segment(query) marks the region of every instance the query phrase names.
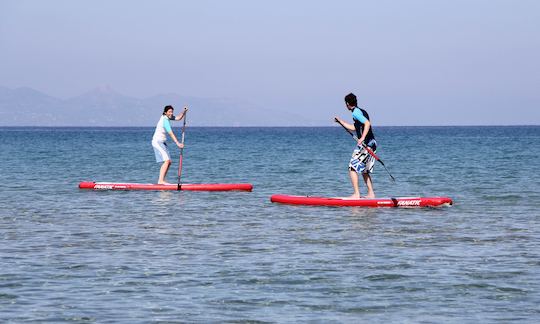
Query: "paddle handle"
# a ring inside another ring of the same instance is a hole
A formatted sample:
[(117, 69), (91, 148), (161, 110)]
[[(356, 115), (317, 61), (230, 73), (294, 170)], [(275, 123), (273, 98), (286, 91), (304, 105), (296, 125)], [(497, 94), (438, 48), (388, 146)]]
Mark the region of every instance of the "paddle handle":
[(356, 136), (353, 134), (351, 130), (350, 130), (342, 124), (338, 118), (334, 118), (335, 122), (336, 122), (342, 126), (355, 140), (357, 140)]

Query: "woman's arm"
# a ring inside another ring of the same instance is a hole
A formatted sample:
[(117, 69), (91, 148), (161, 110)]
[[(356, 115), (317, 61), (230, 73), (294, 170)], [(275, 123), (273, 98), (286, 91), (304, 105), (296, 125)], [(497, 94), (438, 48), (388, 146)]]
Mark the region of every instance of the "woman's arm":
[(186, 113), (188, 109), (188, 108), (189, 107), (185, 106), (183, 111), (181, 115), (176, 117), (175, 120), (178, 121), (184, 118)]
[(170, 131), (169, 133), (168, 131), (170, 138), (171, 136), (171, 138), (176, 144), (179, 148), (183, 148), (184, 146), (184, 144), (180, 143), (172, 131)]

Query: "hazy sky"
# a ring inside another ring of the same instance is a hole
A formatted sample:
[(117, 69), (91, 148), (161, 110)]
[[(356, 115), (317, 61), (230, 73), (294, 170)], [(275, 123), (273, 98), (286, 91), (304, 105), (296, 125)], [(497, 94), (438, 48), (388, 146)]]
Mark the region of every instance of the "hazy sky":
[(182, 95), (214, 98), (225, 97), (253, 103), (264, 109), (288, 110), (305, 115), (307, 119), (330, 125), (334, 115), (347, 116), (342, 97), (351, 91), (358, 95), (360, 105), (367, 108), (375, 125), (441, 125), (540, 124), (540, 0), (496, 0), (294, 1), (271, 0), (185, 1), (120, 1), (0, 0), (0, 86), (12, 88), (27, 86), (60, 98), (75, 96), (98, 86), (107, 85), (125, 95), (141, 98), (161, 93), (174, 92)]

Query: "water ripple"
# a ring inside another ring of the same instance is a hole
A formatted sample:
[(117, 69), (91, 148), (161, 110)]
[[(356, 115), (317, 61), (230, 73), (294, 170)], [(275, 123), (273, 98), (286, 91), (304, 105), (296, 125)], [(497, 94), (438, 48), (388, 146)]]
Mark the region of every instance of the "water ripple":
[[(529, 150), (512, 152), (530, 160), (540, 155), (540, 128), (459, 128), (386, 128), (377, 129), (381, 155), (398, 180), (394, 184), (379, 167), (373, 175), (377, 193), (381, 196), (448, 195), (455, 199), (453, 208), (407, 209), (326, 208), (276, 205), (267, 200), (274, 193), (338, 196), (350, 193), (346, 165), (351, 147), (339, 128), (250, 129), (192, 129), (190, 148), (185, 150), (185, 182), (252, 182), (256, 189), (250, 193), (159, 192), (91, 192), (76, 189), (80, 180), (153, 181), (157, 173), (148, 139), (151, 129), (59, 129), (16, 133), (0, 128), (0, 150), (12, 159), (1, 159), (0, 190), (0, 322), (97, 322), (101, 323), (166, 322), (345, 322), (535, 322), (540, 316), (540, 259), (539, 176), (530, 165), (506, 162), (507, 153), (498, 143), (523, 141)], [(232, 146), (217, 156), (219, 167), (208, 164), (208, 152), (214, 151), (217, 140)], [(73, 163), (65, 164), (65, 155), (83, 148), (85, 153), (73, 157)], [(110, 141), (120, 143), (124, 154), (120, 156)], [(407, 148), (418, 147), (413, 156)], [(270, 150), (275, 159), (267, 162)]]

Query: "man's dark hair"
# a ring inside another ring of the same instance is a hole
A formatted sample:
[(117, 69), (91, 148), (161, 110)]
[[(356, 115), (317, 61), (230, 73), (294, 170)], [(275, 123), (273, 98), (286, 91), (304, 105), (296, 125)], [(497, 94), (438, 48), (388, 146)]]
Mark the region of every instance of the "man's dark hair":
[(353, 93), (350, 93), (344, 97), (346, 103), (353, 107), (357, 107), (357, 98)]

